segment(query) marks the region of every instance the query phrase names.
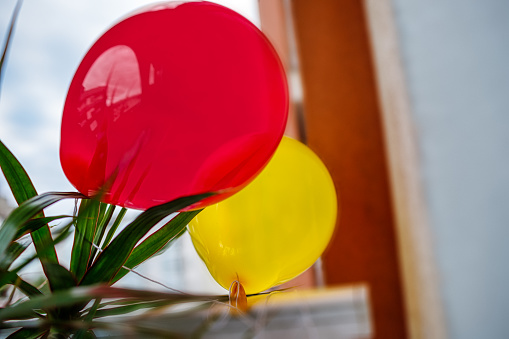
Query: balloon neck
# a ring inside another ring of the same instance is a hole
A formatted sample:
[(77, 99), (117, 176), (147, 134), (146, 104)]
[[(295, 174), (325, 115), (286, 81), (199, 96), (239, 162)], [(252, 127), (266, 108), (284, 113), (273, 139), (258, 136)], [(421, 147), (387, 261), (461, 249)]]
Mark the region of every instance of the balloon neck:
[(229, 296), (230, 310), (232, 314), (239, 314), (247, 312), (248, 308), (247, 303), (247, 299), (244, 287), (243, 288), (242, 284), (237, 280), (231, 284), (229, 292)]

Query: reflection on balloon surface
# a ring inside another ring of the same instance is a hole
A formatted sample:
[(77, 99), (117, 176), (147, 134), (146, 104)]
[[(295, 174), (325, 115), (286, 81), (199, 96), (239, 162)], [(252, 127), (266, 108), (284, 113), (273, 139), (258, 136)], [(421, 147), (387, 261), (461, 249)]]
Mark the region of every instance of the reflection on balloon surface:
[(286, 124), (288, 101), (286, 79), (280, 62), (273, 48), (260, 31), (245, 18), (222, 6), (206, 2), (186, 2), (167, 5), (156, 5), (139, 11), (114, 26), (96, 41), (82, 61), (70, 86), (63, 113), (60, 154), (62, 167), (69, 180), (80, 192), (90, 196), (102, 189), (103, 201), (123, 206), (144, 209), (183, 196), (218, 190), (221, 194), (195, 206), (197, 208), (219, 201), (241, 189), (262, 169), (277, 147)]
[(242, 190), (231, 197), (215, 205), (207, 207), (191, 221), (188, 228), (196, 250), (207, 266), (211, 274), (220, 285), (227, 289), (236, 279), (242, 284), (248, 294), (260, 292), (294, 278), (312, 265), (325, 249), (332, 235), (335, 225), (337, 213), (337, 199), (333, 182), (326, 168), (319, 158), (309, 148), (297, 141), (284, 136), (282, 141), (270, 162), (254, 180)]

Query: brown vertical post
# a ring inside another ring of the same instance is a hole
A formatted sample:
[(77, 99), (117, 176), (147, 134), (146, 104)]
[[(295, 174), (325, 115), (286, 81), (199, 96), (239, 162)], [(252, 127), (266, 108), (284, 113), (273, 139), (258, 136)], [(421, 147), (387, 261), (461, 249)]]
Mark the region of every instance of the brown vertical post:
[(324, 257), (324, 269), (328, 285), (349, 283), (366, 282), (370, 288), (375, 334), (377, 338), (398, 339), (407, 337), (402, 288), (398, 260), (394, 222), (390, 195), (382, 125), (365, 19), (361, 0), (323, 0), (317, 1), (293, 0), (292, 4), (304, 86), (308, 143), (329, 168), (338, 189), (340, 204), (340, 217), (335, 235)]

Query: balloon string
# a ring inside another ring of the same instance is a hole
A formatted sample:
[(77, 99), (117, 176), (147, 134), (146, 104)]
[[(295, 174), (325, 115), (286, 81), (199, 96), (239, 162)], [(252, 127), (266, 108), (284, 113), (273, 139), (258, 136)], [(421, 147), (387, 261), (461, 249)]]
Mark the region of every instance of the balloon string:
[[(164, 284), (164, 283), (160, 282), (142, 274), (135, 270), (126, 266), (121, 267), (137, 275), (143, 279), (144, 279), (160, 286), (173, 292), (189, 296), (193, 296), (193, 294), (189, 293), (176, 289)], [(225, 306), (230, 306), (229, 303), (223, 302), (213, 299), (205, 297), (204, 296), (204, 301), (207, 301)], [(100, 247), (95, 244), (92, 243), (92, 246), (101, 252), (103, 251)]]
[[(250, 337), (262, 337), (261, 335), (266, 328), (268, 318), (269, 310), (269, 301), (270, 297), (276, 293), (286, 292), (284, 290), (275, 290), (268, 294), (263, 304), (259, 309), (257, 317), (254, 320), (254, 324), (251, 329)], [(306, 332), (308, 339), (315, 339), (319, 338), (316, 329), (316, 325), (313, 320), (311, 316), (311, 311), (308, 303), (307, 302), (303, 303), (299, 303), (298, 308), (304, 329)]]
[[(182, 294), (185, 295), (192, 295), (190, 294), (179, 290), (166, 285), (162, 283), (148, 277), (138, 272), (133, 269), (123, 265), (122, 268), (127, 270), (139, 276), (144, 279), (161, 286), (176, 293)], [(97, 245), (93, 243), (91, 245), (95, 248), (100, 252), (104, 251)]]
[[(223, 302), (214, 299), (204, 298), (204, 300), (213, 303), (209, 310), (209, 315), (214, 311), (212, 309), (214, 304), (228, 307), (225, 312), (218, 318), (212, 320), (215, 324), (211, 330), (218, 330), (226, 325), (231, 317), (232, 311), (235, 311), (236, 317), (244, 323), (248, 328), (252, 328), (254, 333), (261, 333), (265, 328), (268, 311), (268, 307), (267, 307), (269, 299), (273, 294), (283, 292), (285, 291), (276, 290), (268, 293), (265, 302), (265, 306), (260, 311), (259, 315), (254, 319), (248, 316), (245, 309), (241, 309), (235, 304)], [(191, 296), (192, 294), (173, 288), (142, 274), (131, 268), (124, 266), (121, 267), (135, 274), (144, 279), (160, 286), (173, 292)], [(100, 252), (104, 251), (100, 247), (92, 243), (92, 246), (96, 248)], [(238, 283), (240, 286), (240, 282), (237, 280), (232, 283), (230, 287), (230, 295), (234, 283)]]

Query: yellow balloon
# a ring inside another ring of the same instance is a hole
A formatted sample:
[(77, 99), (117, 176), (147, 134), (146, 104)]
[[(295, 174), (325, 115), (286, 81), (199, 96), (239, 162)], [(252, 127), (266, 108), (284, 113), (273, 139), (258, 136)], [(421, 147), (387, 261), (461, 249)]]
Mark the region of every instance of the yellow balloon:
[(303, 144), (291, 138), (284, 137), (273, 157), (264, 170), (247, 186), (233, 196), (215, 205), (207, 207), (191, 221), (188, 227), (194, 246), (213, 277), (224, 288), (229, 289), (233, 281), (239, 281), (248, 294), (258, 293), (285, 282), (304, 272), (318, 259), (325, 249), (333, 233), (337, 215), (337, 199), (333, 182), (328, 171), (316, 154)]

